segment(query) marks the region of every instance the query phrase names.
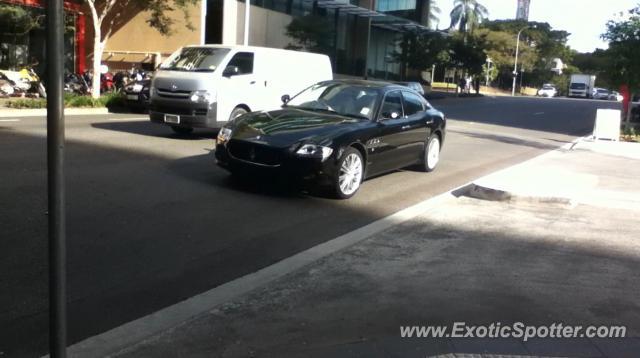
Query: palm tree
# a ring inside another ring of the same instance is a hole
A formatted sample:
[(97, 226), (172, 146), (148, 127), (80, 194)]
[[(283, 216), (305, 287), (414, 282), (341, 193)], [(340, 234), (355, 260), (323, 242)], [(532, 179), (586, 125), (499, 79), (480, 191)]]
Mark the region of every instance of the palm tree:
[(450, 14), (451, 20), (450, 30), (457, 26), (458, 26), (459, 31), (464, 32), (471, 31), (478, 26), (478, 24), (488, 17), (489, 13), (487, 8), (479, 3), (475, 0), (454, 0), (454, 7)]
[(435, 2), (431, 1), (429, 13), (428, 26), (429, 28), (433, 28), (433, 24), (436, 24), (435, 28), (437, 28), (440, 21), (441, 10), (437, 4)]
[(422, 4), (420, 8), (420, 20), (419, 22), (429, 28), (433, 28), (435, 24), (439, 24), (439, 17), (441, 13), (441, 9), (438, 6), (435, 0), (423, 0)]

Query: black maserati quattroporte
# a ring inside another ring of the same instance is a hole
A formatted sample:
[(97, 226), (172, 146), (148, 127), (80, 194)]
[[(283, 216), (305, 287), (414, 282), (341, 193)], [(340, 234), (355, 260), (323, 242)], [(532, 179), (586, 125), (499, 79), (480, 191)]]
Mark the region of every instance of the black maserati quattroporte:
[(219, 165), (239, 175), (257, 170), (268, 171), (282, 171), (289, 175), (330, 187), (339, 198), (349, 198), (356, 193), (364, 179), (400, 168), (415, 165), (428, 173), (436, 168), (444, 138), (446, 122), (443, 113), (435, 109), (419, 94), (407, 87), (381, 82), (353, 80), (333, 80), (315, 84), (292, 98), (284, 96), (282, 109), (266, 112), (254, 112), (243, 115), (231, 121), (222, 128), (218, 135), (215, 155)]

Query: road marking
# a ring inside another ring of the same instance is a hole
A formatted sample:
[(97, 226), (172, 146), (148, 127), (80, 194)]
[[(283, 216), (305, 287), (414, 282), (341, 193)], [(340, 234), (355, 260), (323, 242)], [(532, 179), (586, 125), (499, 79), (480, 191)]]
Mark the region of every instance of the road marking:
[(533, 114), (536, 115), (536, 116), (545, 114), (545, 112), (538, 112)]
[(110, 118), (107, 120), (112, 121), (126, 121), (143, 120), (147, 120), (150, 118), (148, 117), (129, 117), (127, 118)]
[[(526, 163), (544, 158), (559, 150), (569, 150), (574, 143), (572, 142), (553, 150), (545, 152), (523, 162), (501, 169), (409, 207), (355, 230), (291, 256), (276, 263), (244, 276), (150, 314), (67, 347), (69, 355), (75, 357), (95, 357), (112, 356), (136, 346), (142, 342), (170, 329), (175, 328), (207, 313), (220, 305), (238, 298), (319, 260), (330, 255), (357, 244), (382, 231), (416, 217), (429, 210), (439, 207), (444, 202), (451, 199), (452, 193), (488, 177)], [(581, 141), (578, 137), (574, 142)]]
[(20, 119), (0, 119), (0, 122), (20, 122)]

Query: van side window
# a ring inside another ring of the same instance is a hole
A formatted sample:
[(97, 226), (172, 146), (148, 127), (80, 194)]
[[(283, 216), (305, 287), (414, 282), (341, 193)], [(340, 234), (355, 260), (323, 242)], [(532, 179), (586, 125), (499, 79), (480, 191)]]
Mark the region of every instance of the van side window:
[(239, 70), (238, 75), (250, 74), (253, 73), (254, 59), (254, 53), (244, 52), (240, 52), (235, 54), (227, 66), (237, 66)]

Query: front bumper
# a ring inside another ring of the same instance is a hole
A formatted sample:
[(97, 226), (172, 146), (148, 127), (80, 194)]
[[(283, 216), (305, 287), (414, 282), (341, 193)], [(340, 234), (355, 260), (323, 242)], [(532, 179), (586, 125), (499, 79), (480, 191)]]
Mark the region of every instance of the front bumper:
[(263, 150), (273, 151), (271, 155), (266, 156), (258, 154), (253, 160), (245, 155), (237, 152), (229, 150), (229, 143), (222, 144), (217, 144), (215, 154), (217, 164), (222, 167), (230, 171), (244, 174), (249, 177), (256, 174), (271, 175), (299, 181), (312, 182), (322, 185), (330, 185), (338, 170), (336, 161), (332, 156), (323, 161), (317, 158), (307, 158), (298, 156), (287, 149), (269, 147), (259, 144), (248, 142), (242, 142), (246, 145), (254, 146), (258, 151)]
[[(216, 128), (220, 126), (217, 120), (217, 103), (195, 103), (190, 101), (184, 100), (164, 99), (152, 98), (149, 105), (149, 110), (150, 120), (155, 123), (161, 123), (173, 126), (193, 128)], [(180, 123), (165, 123), (165, 114), (180, 116)]]
[(125, 90), (124, 94), (126, 99), (127, 104), (131, 107), (142, 108), (148, 108), (149, 104), (149, 94), (144, 92), (126, 92)]

